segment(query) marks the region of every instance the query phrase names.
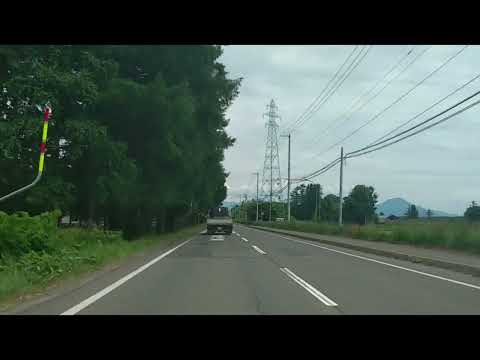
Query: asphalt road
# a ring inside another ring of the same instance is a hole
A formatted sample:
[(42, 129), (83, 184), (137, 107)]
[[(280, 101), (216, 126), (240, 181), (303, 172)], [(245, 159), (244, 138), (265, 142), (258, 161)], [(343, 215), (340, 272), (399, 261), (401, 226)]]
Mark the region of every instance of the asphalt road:
[(132, 314), (312, 314), (320, 315), (363, 314), (480, 314), (480, 278), (432, 267), (342, 249), (235, 225), (234, 234), (221, 236), (201, 235), (187, 241), (168, 251), (164, 250), (139, 263), (132, 263), (60, 295), (22, 310), (19, 314), (77, 314), (81, 315)]

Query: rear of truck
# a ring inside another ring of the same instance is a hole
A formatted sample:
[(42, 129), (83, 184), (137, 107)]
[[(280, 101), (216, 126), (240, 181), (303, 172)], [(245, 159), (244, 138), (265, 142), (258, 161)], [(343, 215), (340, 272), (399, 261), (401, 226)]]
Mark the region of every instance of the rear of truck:
[(207, 219), (207, 234), (216, 234), (220, 233), (225, 234), (231, 234), (233, 229), (233, 221), (229, 213), (228, 208), (222, 206), (210, 209)]

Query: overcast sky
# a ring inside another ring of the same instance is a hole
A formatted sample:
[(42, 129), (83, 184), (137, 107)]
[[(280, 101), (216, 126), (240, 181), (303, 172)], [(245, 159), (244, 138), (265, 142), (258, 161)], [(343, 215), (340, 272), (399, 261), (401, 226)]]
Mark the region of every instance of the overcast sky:
[[(237, 140), (235, 145), (226, 151), (224, 165), (230, 175), (227, 181), (229, 188), (227, 201), (238, 201), (240, 194), (255, 195), (256, 178), (252, 173), (256, 171), (262, 172), (265, 150), (266, 131), (264, 113), (271, 98), (278, 105), (280, 132), (295, 121), (321, 92), (329, 80), (352, 51), (353, 46), (225, 46), (221, 61), (225, 64), (231, 78), (243, 77), (240, 94), (228, 112), (230, 123), (226, 131)], [(357, 184), (373, 185), (378, 194), (380, 202), (393, 197), (400, 197), (427, 208), (462, 214), (472, 200), (480, 201), (480, 105), (423, 133), (385, 149), (362, 157), (348, 160), (344, 172), (344, 190), (346, 194)], [(423, 50), (428, 50), (393, 81), (373, 100), (346, 120), (345, 114), (360, 96), (375, 85), (413, 46), (373, 46), (359, 65), (332, 96), (314, 115), (292, 134), (292, 178), (298, 178), (318, 169), (339, 156), (340, 144), (324, 154), (324, 151), (380, 112), (464, 46), (416, 46), (404, 62), (371, 93), (357, 102), (359, 106), (380, 90), (386, 83)], [(470, 46), (415, 90), (343, 143), (346, 153), (366, 145), (419, 113), (438, 100), (480, 73), (480, 46)], [(413, 125), (435, 114), (479, 89), (480, 83), (478, 79), (408, 125)], [(313, 180), (322, 184), (325, 192), (338, 194), (339, 166)], [(287, 139), (279, 138), (281, 177), (287, 177)]]

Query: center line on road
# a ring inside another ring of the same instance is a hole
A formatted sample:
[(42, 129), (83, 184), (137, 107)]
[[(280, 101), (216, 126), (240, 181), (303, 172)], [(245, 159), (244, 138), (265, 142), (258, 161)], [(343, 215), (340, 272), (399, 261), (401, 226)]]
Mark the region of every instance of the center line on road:
[(280, 270), (283, 272), (294, 281), (305, 289), (315, 297), (322, 302), (327, 306), (338, 306), (336, 303), (323, 294), (318, 290), (304, 280), (299, 277), (287, 268), (281, 268)]
[(165, 252), (139, 268), (123, 277), (112, 284), (83, 301), (62, 313), (61, 315), (73, 315), (79, 312), (98, 300), (137, 275), (153, 265), (176, 250), (190, 241), (192, 240), (190, 239), (185, 241), (173, 248)]
[(242, 237), (242, 240), (246, 242), (248, 242), (248, 240), (246, 238)]
[(263, 255), (267, 253), (265, 252), (256, 246), (254, 245), (251, 246), (258, 252)]

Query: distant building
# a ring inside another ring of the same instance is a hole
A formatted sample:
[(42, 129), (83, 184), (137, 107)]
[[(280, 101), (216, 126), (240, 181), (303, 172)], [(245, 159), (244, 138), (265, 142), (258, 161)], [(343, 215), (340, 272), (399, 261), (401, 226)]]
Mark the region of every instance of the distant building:
[(390, 221), (395, 221), (400, 219), (401, 218), (396, 216), (392, 214), (390, 215), (386, 218), (386, 219)]

